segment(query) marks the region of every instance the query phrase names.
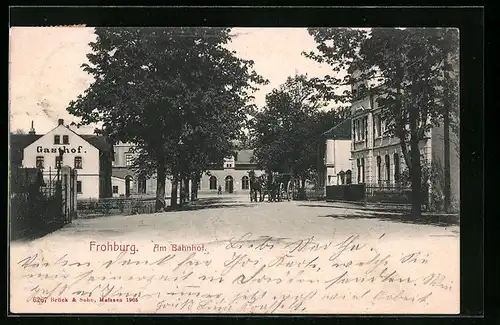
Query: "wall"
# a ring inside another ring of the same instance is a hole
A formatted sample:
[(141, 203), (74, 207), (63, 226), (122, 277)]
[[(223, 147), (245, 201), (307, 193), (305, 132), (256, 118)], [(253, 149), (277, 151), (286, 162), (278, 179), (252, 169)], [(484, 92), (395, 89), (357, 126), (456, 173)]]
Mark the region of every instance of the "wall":
[(340, 171), (346, 172), (346, 171), (351, 169), (351, 163), (350, 159), (351, 155), (351, 140), (338, 140), (328, 139), (326, 142), (326, 174), (325, 183), (328, 185), (339, 185), (339, 180), (337, 176)]
[[(401, 153), (401, 147), (399, 143), (394, 143), (394, 144), (381, 147), (376, 147), (357, 152), (353, 152), (352, 155), (351, 167), (353, 172), (353, 183), (357, 183), (357, 159), (364, 158), (365, 162), (365, 183), (370, 184), (375, 184), (378, 182), (377, 163), (377, 156), (381, 155), (381, 164), (382, 180), (387, 180), (385, 164), (385, 155), (389, 155), (390, 159), (390, 185), (395, 185), (394, 153), (398, 153), (400, 164), (400, 172), (403, 172), (406, 168), (405, 160)], [(427, 139), (421, 141), (419, 144), (420, 153), (430, 162), (432, 154), (431, 140)]]
[(112, 196), (115, 197), (120, 197), (120, 195), (125, 195), (125, 180), (120, 178), (114, 177), (111, 178), (112, 184), (112, 188), (116, 186), (118, 186), (118, 193), (113, 193)]
[[(99, 198), (99, 150), (75, 133), (62, 125), (60, 125), (55, 128), (25, 148), (24, 153), (23, 166), (28, 167), (36, 167), (36, 156), (44, 156), (44, 177), (48, 177), (49, 167), (53, 178), (57, 171), (55, 164), (55, 157), (59, 155), (58, 148), (68, 149), (63, 156), (62, 166), (74, 167), (74, 158), (78, 156), (82, 158), (82, 169), (78, 169), (78, 181), (82, 181), (82, 193), (78, 193), (78, 198)], [(65, 145), (61, 144), (54, 144), (54, 135), (59, 135), (62, 143), (63, 135), (68, 135), (69, 139), (69, 144)]]
[(126, 165), (126, 155), (133, 146), (129, 143), (121, 143), (121, 142), (115, 145), (114, 146), (114, 159), (113, 164), (112, 162), (113, 167), (125, 167)]
[(351, 154), (351, 150), (350, 152), (351, 145), (351, 141), (349, 140), (335, 140), (335, 166), (337, 171), (344, 171), (344, 172), (350, 169), (351, 169), (351, 160), (350, 162)]
[(99, 197), (98, 188), (99, 190), (99, 176), (83, 176), (79, 174), (78, 174), (77, 178), (77, 182), (81, 182), (81, 187), (82, 191), (81, 193), (77, 193), (77, 199), (98, 199)]

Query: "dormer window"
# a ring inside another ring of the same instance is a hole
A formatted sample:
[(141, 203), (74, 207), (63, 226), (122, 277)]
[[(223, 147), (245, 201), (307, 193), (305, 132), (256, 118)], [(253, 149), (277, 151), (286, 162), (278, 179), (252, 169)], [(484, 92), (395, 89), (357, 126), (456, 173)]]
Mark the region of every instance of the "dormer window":
[(60, 136), (58, 135), (54, 135), (54, 144), (61, 144), (60, 141)]

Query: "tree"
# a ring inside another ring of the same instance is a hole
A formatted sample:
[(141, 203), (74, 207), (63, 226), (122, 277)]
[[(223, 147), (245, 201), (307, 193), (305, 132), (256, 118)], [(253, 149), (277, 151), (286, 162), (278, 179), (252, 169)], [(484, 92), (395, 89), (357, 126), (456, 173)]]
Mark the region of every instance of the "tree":
[(318, 110), (325, 107), (326, 103), (318, 100), (316, 90), (311, 84), (307, 75), (297, 75), (288, 78), (286, 82), (278, 88), (271, 91), (266, 97), (266, 105), (263, 110), (255, 114), (251, 130), (251, 134), (256, 144), (254, 154), (258, 163), (266, 170), (283, 173), (291, 173), (303, 180), (302, 187), (317, 169), (318, 165), (318, 149), (323, 140), (320, 135), (327, 129), (331, 127), (345, 111), (330, 110), (326, 111)]
[[(382, 110), (382, 116), (387, 124), (387, 134), (399, 138), (404, 159), (412, 177), (412, 215), (419, 218), (421, 207), (421, 172), (419, 143), (428, 133), (431, 128), (442, 123), (443, 117), (450, 113), (446, 105), (457, 106), (458, 80), (448, 74), (455, 68), (446, 59), (458, 55), (458, 34), (456, 29), (425, 29), (415, 28), (403, 29), (375, 28), (370, 31), (366, 30), (345, 28), (339, 29), (330, 28), (324, 29), (312, 29), (308, 30), (318, 44), (318, 52), (303, 53), (308, 57), (319, 62), (325, 62), (331, 65), (335, 73), (348, 70), (348, 75), (343, 78), (328, 76), (314, 81), (325, 97), (330, 97), (347, 105), (353, 98), (352, 92), (347, 90), (340, 94), (335, 90), (343, 86), (361, 84), (369, 85), (356, 96), (373, 96)], [(379, 87), (369, 87), (372, 81), (379, 82)]]
[[(87, 55), (89, 62), (81, 67), (96, 79), (87, 90), (68, 106), (68, 112), (81, 118), (81, 124), (102, 123), (102, 128), (95, 131), (108, 136), (114, 141), (132, 142), (137, 146), (138, 156), (135, 165), (139, 172), (147, 174), (157, 174), (156, 208), (161, 211), (165, 206), (165, 179), (170, 174), (175, 188), (179, 180), (194, 169), (201, 170), (206, 167), (207, 160), (215, 159), (228, 153), (229, 143), (238, 133), (238, 122), (248, 109), (246, 104), (255, 88), (252, 84), (265, 81), (252, 70), (253, 61), (238, 59), (234, 54), (223, 46), (230, 41), (230, 28), (95, 28), (96, 41), (90, 43), (93, 52)], [(212, 145), (201, 148), (192, 144), (203, 139), (213, 140)], [(176, 197), (172, 196), (172, 207), (177, 204)], [(200, 157), (207, 156), (207, 159), (194, 159), (193, 155)], [(197, 161), (197, 165), (193, 166), (193, 161)]]

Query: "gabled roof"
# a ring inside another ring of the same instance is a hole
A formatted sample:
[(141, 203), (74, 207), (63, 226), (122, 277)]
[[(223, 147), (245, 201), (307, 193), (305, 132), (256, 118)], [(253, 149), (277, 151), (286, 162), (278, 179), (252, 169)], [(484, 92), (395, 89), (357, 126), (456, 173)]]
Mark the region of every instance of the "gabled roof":
[(23, 158), (23, 151), (26, 147), (34, 142), (39, 139), (42, 135), (18, 134), (10, 134), (10, 162), (11, 166), (21, 166)]
[[(19, 134), (10, 134), (10, 143), (11, 165), (14, 166), (19, 166), (22, 164), (23, 156), (23, 151), (25, 148), (45, 135)], [(73, 132), (77, 135), (81, 137), (88, 142), (97, 149), (102, 152), (109, 152), (113, 150), (113, 145), (108, 142), (108, 138), (104, 136), (92, 135), (80, 135), (71, 130)]]
[(347, 119), (340, 123), (323, 133), (324, 136), (329, 139), (347, 140), (351, 140), (352, 121), (349, 117)]
[(80, 136), (92, 145), (101, 151), (110, 151), (113, 149), (113, 145), (109, 141), (108, 137), (104, 136), (94, 135), (80, 135)]

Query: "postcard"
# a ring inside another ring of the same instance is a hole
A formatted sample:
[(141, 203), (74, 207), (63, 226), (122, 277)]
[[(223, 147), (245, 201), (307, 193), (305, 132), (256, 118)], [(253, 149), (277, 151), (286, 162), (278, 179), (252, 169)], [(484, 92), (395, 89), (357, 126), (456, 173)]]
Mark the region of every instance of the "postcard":
[(453, 28), (311, 28), (91, 27), (12, 27), (10, 31), (9, 91), (10, 127), (9, 289), (11, 313), (148, 314), (456, 314), (460, 312), (460, 221), (459, 88), (459, 32)]

